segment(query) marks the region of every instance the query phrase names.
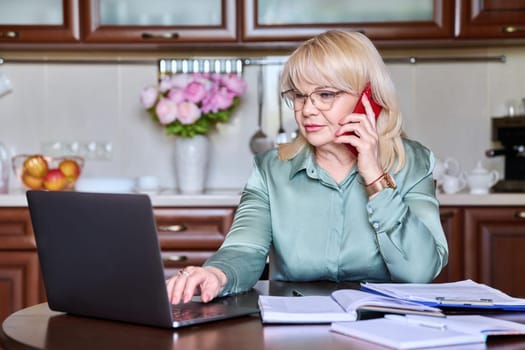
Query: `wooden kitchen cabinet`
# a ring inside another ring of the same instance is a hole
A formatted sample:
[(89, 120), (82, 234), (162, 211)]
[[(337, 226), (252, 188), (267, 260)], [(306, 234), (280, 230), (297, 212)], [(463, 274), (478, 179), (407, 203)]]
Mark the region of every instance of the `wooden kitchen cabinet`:
[(190, 2), (176, 2), (168, 0), (151, 0), (147, 2), (139, 0), (19, 0), (15, 1), (0, 1), (0, 49), (79, 50), (156, 49), (160, 48), (191, 47), (197, 49), (292, 49), (306, 39), (327, 30), (337, 28), (364, 32), (377, 46), (460, 45), (464, 43), (487, 43), (477, 39), (493, 39), (492, 43), (516, 43), (525, 37), (525, 2), (518, 0), (381, 0), (372, 2), (365, 0), (289, 0), (285, 2), (274, 0), (197, 0)]
[(78, 0), (19, 0), (15, 1), (0, 1), (0, 43), (69, 43), (78, 42), (80, 35), (78, 5)]
[(146, 2), (139, 0), (84, 0), (82, 4), (81, 12), (83, 21), (83, 40), (88, 43), (167, 43), (230, 42), (237, 40), (237, 21), (236, 17), (237, 9), (236, 0), (197, 0), (184, 2), (164, 0), (150, 0)]
[(461, 280), (463, 277), (463, 218), (461, 209), (457, 207), (441, 207), (440, 210), (441, 222), (447, 239), (449, 252), (448, 263), (446, 267), (442, 271), (434, 280), (435, 283), (450, 282)]
[(40, 272), (31, 222), (27, 208), (0, 208), (0, 323), (11, 313), (22, 308), (42, 302), (45, 298), (42, 280), (40, 276)]
[(454, 7), (453, 0), (414, 0), (392, 1), (388, 0), (371, 2), (364, 0), (349, 1), (343, 0), (290, 0), (286, 2), (286, 10), (283, 10), (283, 3), (275, 0), (242, 0), (243, 7), (242, 40), (247, 42), (252, 41), (301, 41), (327, 30), (337, 28), (361, 31), (373, 40), (405, 40), (449, 38), (453, 38), (454, 14)]
[(525, 206), (523, 207), (472, 207), (464, 209), (465, 231), (465, 277), (497, 288), (513, 296), (520, 297), (525, 297), (525, 281), (522, 276), (525, 269), (525, 261), (523, 257), (525, 250)]
[(459, 2), (457, 6), (459, 25), (456, 35), (460, 38), (475, 38), (479, 39), (496, 38), (504, 39), (521, 38), (525, 38), (525, 1), (519, 0), (455, 0)]
[[(0, 44), (15, 44), (7, 46), (17, 48), (16, 44), (34, 44), (26, 47), (43, 48), (56, 47), (52, 44), (71, 44), (58, 46), (62, 49), (99, 48), (104, 46), (90, 46), (90, 44), (109, 43), (133, 46), (138, 43), (171, 44), (175, 43), (228, 42), (237, 42), (237, 0), (197, 0), (183, 3), (166, 0), (151, 0), (147, 2), (135, 0), (19, 0), (18, 1), (0, 2)], [(113, 50), (115, 46), (107, 46)]]
[(37, 252), (20, 251), (12, 252), (0, 251), (0, 323), (8, 316), (12, 313), (22, 308), (42, 302), (44, 298), (41, 286), (40, 271)]

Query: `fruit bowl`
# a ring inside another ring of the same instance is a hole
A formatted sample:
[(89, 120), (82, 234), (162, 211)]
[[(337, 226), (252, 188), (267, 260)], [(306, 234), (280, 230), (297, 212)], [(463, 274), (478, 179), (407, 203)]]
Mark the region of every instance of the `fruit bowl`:
[(12, 166), (16, 176), (27, 189), (38, 189), (54, 191), (66, 190), (70, 190), (74, 189), (74, 185), (81, 173), (84, 163), (84, 158), (77, 156), (49, 157), (39, 154), (27, 155), (29, 154), (22, 154), (12, 157)]

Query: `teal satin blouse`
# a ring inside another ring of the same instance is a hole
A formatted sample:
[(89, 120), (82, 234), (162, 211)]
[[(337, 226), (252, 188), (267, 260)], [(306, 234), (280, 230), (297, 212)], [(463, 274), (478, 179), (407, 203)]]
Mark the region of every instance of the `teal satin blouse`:
[(434, 165), (434, 157), (431, 151), (415, 141), (405, 140), (406, 160), (404, 168), (393, 176), (397, 185), (396, 189), (385, 189), (369, 200), (364, 188), (362, 179), (355, 167), (343, 182), (338, 184), (320, 167), (315, 163), (311, 149), (307, 147), (291, 161), (280, 161), (275, 149), (254, 158), (254, 169), (243, 191), (232, 227), (220, 249), (204, 265), (215, 266), (226, 273), (228, 281), (221, 295), (249, 290), (257, 282), (269, 255), (270, 267), (270, 279), (289, 281), (329, 280), (333, 281), (428, 282), (435, 278), (446, 264), (448, 257), (448, 247), (440, 221), (439, 204), (436, 198), (432, 172)]

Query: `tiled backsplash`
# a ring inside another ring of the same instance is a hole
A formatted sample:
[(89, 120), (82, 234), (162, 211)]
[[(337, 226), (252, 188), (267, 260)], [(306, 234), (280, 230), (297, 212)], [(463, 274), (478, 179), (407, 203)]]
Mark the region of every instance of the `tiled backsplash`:
[[(0, 65), (0, 71), (9, 77), (14, 91), (0, 98), (0, 141), (20, 153), (39, 153), (52, 142), (111, 145), (111, 158), (95, 157), (86, 161), (84, 176), (125, 176), (134, 177), (152, 175), (159, 176), (163, 187), (175, 187), (172, 155), (173, 149), (173, 137), (164, 135), (164, 130), (152, 121), (140, 105), (139, 96), (141, 89), (156, 82), (158, 69), (155, 64), (120, 65), (116, 64), (8, 64)], [(431, 148), (438, 158), (454, 157), (459, 160), (465, 170), (473, 168), (478, 160), (482, 160), (486, 168), (503, 171), (503, 158), (486, 159), (483, 152), (492, 146), (490, 138), (490, 117), (506, 114), (509, 101), (520, 101), (525, 95), (525, 47), (506, 47), (500, 48), (461, 50), (433, 50), (432, 56), (475, 55), (479, 56), (506, 55), (506, 63), (454, 63), (388, 64), (397, 88), (408, 135)], [(252, 165), (252, 155), (248, 146), (250, 138), (257, 128), (256, 66), (246, 66), (243, 73), (249, 85), (248, 91), (229, 124), (222, 125), (211, 136), (212, 145), (210, 171), (207, 185), (208, 189), (240, 189), (248, 178)], [(275, 137), (278, 128), (277, 77), (280, 66), (265, 66), (265, 100), (263, 112), (263, 129), (269, 136)], [(289, 134), (296, 130), (291, 112), (285, 109), (284, 126)], [(414, 56), (414, 52), (384, 52), (385, 56)]]

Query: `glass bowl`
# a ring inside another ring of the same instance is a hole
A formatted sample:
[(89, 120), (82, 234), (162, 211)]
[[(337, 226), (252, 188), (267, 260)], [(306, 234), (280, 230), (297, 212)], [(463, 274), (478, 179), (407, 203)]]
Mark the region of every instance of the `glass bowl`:
[(52, 157), (39, 154), (20, 154), (12, 157), (12, 164), (13, 170), (16, 176), (26, 189), (31, 189), (50, 190), (54, 191), (74, 189), (75, 184), (82, 172), (84, 164), (84, 158), (79, 156), (72, 156)]

